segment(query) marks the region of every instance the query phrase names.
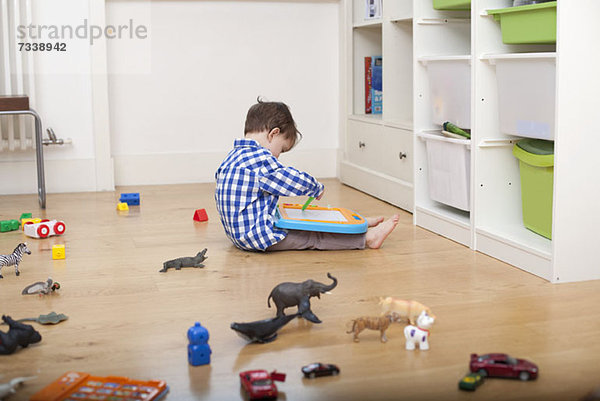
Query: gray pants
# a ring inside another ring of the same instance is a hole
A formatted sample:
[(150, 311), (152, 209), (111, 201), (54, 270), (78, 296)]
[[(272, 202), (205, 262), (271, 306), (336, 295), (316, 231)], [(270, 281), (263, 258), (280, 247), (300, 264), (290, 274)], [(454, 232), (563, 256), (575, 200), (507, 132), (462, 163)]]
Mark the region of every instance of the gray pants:
[(339, 250), (364, 249), (366, 242), (366, 233), (360, 234), (344, 234), (319, 232), (296, 230), (288, 230), (288, 234), (285, 239), (276, 244), (269, 247), (265, 251), (301, 250), (309, 249), (318, 250)]

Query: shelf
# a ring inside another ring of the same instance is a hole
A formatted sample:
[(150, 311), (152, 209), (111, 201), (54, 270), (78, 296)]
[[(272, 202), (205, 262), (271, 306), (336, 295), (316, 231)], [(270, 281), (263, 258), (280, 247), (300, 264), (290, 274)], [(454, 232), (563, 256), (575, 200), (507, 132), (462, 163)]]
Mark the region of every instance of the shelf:
[(386, 126), (394, 128), (398, 128), (403, 129), (409, 131), (413, 131), (413, 126), (412, 122), (405, 121), (399, 120), (391, 119), (389, 120), (383, 120), (383, 125)]
[(471, 246), (471, 238), (470, 213), (459, 210), (436, 202), (425, 206), (416, 206), (415, 221), (417, 225), (469, 247)]
[(403, 22), (412, 22), (413, 20), (413, 19), (412, 15), (405, 15), (403, 16), (397, 16), (391, 17), (390, 16), (389, 21), (394, 23)]
[(423, 64), (427, 64), (428, 62), (443, 61), (464, 61), (471, 62), (471, 55), (431, 55), (429, 56), (421, 56), (417, 57), (418, 61)]
[(382, 20), (380, 19), (374, 19), (372, 20), (367, 20), (362, 22), (356, 23), (353, 24), (353, 28), (374, 28), (381, 27), (382, 25)]
[(552, 59), (556, 59), (556, 52), (526, 52), (522, 53), (511, 53), (489, 54), (482, 54), (479, 58), (480, 60), (489, 62), (491, 64), (495, 64), (495, 60), (519, 60)]
[(469, 23), (469, 25), (471, 21), (470, 18), (421, 18), (417, 20), (417, 24), (422, 25), (439, 25), (453, 23)]
[(382, 114), (353, 114), (348, 116), (348, 118), (352, 120), (364, 122), (372, 124), (382, 124), (383, 119)]

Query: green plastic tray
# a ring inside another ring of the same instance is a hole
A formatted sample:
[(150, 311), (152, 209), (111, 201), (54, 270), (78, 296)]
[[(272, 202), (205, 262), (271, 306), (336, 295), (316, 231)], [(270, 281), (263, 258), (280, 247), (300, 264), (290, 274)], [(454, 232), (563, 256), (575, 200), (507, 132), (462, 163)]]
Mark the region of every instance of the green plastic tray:
[(508, 44), (547, 44), (556, 43), (556, 13), (557, 1), (492, 10), (488, 10), (488, 14), (494, 16), (495, 20), (500, 21), (501, 26), (503, 43)]
[(553, 180), (553, 174), (554, 154), (535, 154), (523, 149), (520, 145), (516, 144), (513, 148), (513, 154), (519, 160), (520, 170), (523, 222), (525, 227), (542, 236), (551, 239), (552, 229)]
[(437, 10), (471, 10), (471, 0), (433, 0), (433, 8)]

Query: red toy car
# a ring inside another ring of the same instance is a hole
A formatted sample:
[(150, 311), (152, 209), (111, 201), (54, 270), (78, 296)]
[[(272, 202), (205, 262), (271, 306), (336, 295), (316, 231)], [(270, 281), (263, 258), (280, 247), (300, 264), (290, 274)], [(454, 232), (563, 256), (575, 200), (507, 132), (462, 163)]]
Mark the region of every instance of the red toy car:
[(517, 378), (524, 381), (536, 379), (539, 371), (537, 365), (527, 360), (514, 358), (506, 354), (500, 353), (493, 353), (483, 355), (471, 354), (470, 367), (470, 372), (478, 373), (484, 377), (494, 377)]
[(241, 385), (249, 395), (250, 400), (263, 399), (276, 399), (278, 395), (278, 391), (274, 381), (285, 381), (286, 375), (283, 373), (279, 373), (275, 371), (269, 373), (265, 370), (252, 370), (239, 373), (240, 377)]

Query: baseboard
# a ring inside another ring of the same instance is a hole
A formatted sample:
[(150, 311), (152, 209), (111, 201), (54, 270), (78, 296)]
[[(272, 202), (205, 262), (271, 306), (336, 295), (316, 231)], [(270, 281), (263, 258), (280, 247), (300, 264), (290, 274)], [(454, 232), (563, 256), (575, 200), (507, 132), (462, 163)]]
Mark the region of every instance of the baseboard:
[[(45, 160), (44, 165), (45, 170), (46, 192), (51, 193), (82, 192), (96, 191), (96, 168), (94, 159), (79, 159), (75, 160)], [(11, 194), (24, 194), (37, 193), (37, 171), (35, 159), (30, 161), (14, 161), (0, 162), (0, 181), (2, 185), (0, 188), (0, 194), (6, 195)]]
[[(141, 155), (126, 155), (114, 156), (115, 185), (154, 185), (188, 183), (198, 183), (215, 182), (214, 174), (228, 152), (203, 152), (201, 153), (163, 154)], [(316, 177), (322, 178), (335, 177), (337, 165), (337, 149), (295, 150), (281, 156), (280, 161), (287, 166), (292, 166), (300, 170), (305, 171)]]

